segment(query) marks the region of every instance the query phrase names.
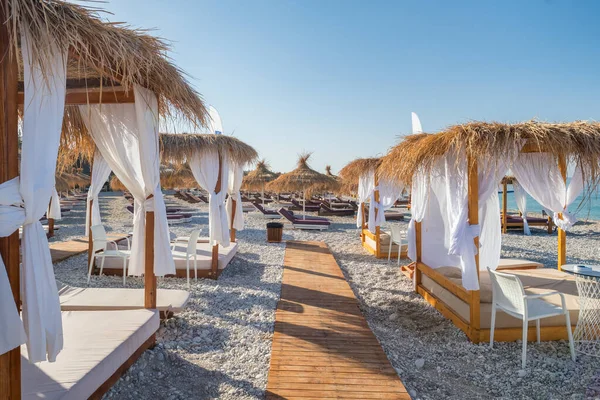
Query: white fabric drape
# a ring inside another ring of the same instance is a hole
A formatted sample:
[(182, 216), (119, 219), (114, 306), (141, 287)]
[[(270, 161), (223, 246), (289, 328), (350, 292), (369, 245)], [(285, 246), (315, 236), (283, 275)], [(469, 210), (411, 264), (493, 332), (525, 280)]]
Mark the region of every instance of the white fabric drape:
[(160, 161), (158, 141), (158, 127), (159, 119), (157, 98), (154, 93), (135, 84), (134, 88), (135, 104), (109, 104), (80, 106), (81, 114), (98, 149), (117, 177), (131, 193), (134, 198), (134, 210), (132, 246), (128, 274), (138, 276), (144, 274), (145, 254), (145, 221), (146, 211), (154, 211), (155, 224), (154, 237), (154, 272), (157, 277), (175, 273), (175, 267), (169, 244), (169, 233), (164, 200), (160, 188), (159, 169)]
[(420, 120), (417, 114), (413, 112), (411, 112), (412, 128), (412, 133), (414, 134), (418, 134), (423, 133), (423, 132)]
[(378, 183), (379, 201), (376, 205), (378, 210), (376, 220), (376, 226), (381, 226), (382, 223), (385, 222), (385, 211), (391, 209), (392, 207), (401, 195), (404, 187), (391, 180), (387, 179), (380, 179)]
[(227, 189), (228, 165), (228, 161), (225, 153), (221, 158), (221, 173), (222, 175), (220, 192), (215, 194), (219, 173), (219, 154), (216, 152), (209, 152), (201, 154), (197, 153), (192, 156), (189, 161), (190, 168), (194, 177), (200, 186), (209, 193), (209, 237), (212, 245), (219, 244), (229, 247), (230, 241), (227, 214), (225, 208), (225, 193)]
[(356, 226), (361, 227), (363, 215), (363, 205), (372, 195), (375, 187), (374, 182), (375, 175), (374, 174), (374, 170), (363, 173), (359, 178), (358, 185), (358, 198), (359, 206), (357, 214), (357, 219)]
[[(575, 216), (569, 212), (568, 208), (584, 189), (584, 183), (581, 168), (577, 165), (568, 187), (562, 176), (557, 160), (550, 153), (521, 153), (517, 158), (511, 168), (516, 178), (526, 192), (545, 208), (553, 212), (554, 223), (563, 230), (568, 231), (577, 220)], [(558, 213), (562, 213), (563, 218), (559, 220)]]
[[(91, 179), (87, 197), (86, 208), (86, 220), (85, 235), (89, 234), (90, 224), (90, 211), (91, 213), (91, 222), (92, 226), (102, 224), (101, 219), (98, 194), (99, 195), (111, 172), (111, 168), (98, 150), (96, 150), (94, 156), (92, 167)], [(92, 206), (90, 209), (90, 202), (92, 202)]]
[(50, 203), (48, 206), (47, 214), (47, 218), (51, 218), (55, 220), (59, 220), (62, 219), (61, 209), (60, 202), (60, 198), (57, 192), (55, 187), (53, 187), (52, 190), (51, 198)]
[[(228, 196), (226, 205), (229, 224), (231, 226), (238, 231), (244, 230), (244, 219), (242, 203), (240, 192), (243, 179), (243, 165), (238, 163), (231, 163), (229, 170), (228, 185)], [(236, 202), (234, 221), (232, 221), (233, 205), (234, 198)]]
[[(27, 337), (14, 300), (5, 265), (0, 256), (0, 354), (3, 354), (26, 342)], [(0, 237), (6, 237), (18, 230), (25, 220), (25, 213), (23, 208), (21, 208), (22, 200), (19, 191), (19, 178), (15, 178), (4, 183), (0, 184)]]
[(23, 225), (22, 246), (22, 280), (23, 319), (27, 338), (27, 348), (30, 362), (55, 361), (56, 356), (63, 348), (62, 322), (57, 288), (46, 234), (39, 220), (47, 209), (54, 185), (56, 164), (63, 118), (66, 89), (66, 50), (53, 46), (48, 52), (43, 71), (38, 64), (32, 62), (31, 54), (32, 50), (28, 32), (23, 30), (22, 45), (24, 76), (24, 113), (23, 118), (20, 181), (20, 192), (25, 208), (25, 220)]
[(421, 171), (416, 173), (413, 179), (411, 191), (411, 220), (409, 221), (407, 233), (408, 247), (408, 256), (411, 260), (416, 261), (416, 241), (415, 222), (422, 222), (427, 209), (429, 189), (429, 184), (427, 175)]
[(217, 110), (213, 106), (209, 106), (208, 111), (209, 117), (208, 121), (209, 134), (223, 134), (223, 126), (222, 121), (220, 115)]
[(524, 234), (529, 236), (531, 234), (527, 219), (527, 198), (526, 192), (516, 180), (513, 180), (512, 187), (513, 185), (513, 191), (516, 203), (519, 210), (522, 216), (523, 220), (523, 224)]

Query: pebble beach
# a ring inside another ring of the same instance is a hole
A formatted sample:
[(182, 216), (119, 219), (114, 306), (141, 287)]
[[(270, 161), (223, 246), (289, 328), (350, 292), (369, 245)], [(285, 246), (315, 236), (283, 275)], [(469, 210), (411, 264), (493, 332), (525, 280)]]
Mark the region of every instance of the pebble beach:
[[(493, 350), (485, 343), (473, 345), (463, 333), (413, 291), (412, 284), (400, 271), (396, 264), (374, 258), (361, 247), (357, 229), (353, 217), (329, 217), (333, 224), (327, 232), (293, 230), (286, 226), (283, 239), (322, 241), (327, 243), (359, 301), (364, 316), (412, 398), (417, 399), (575, 399), (600, 398), (600, 359), (579, 355), (576, 363), (570, 360), (567, 342), (529, 343), (526, 370), (520, 368), (521, 342), (496, 343)], [(190, 301), (185, 311), (161, 323), (155, 348), (146, 352), (103, 398), (110, 399), (264, 399), (267, 380), (275, 312), (280, 293), (285, 244), (266, 243), (265, 219), (254, 213), (246, 213), (246, 228), (238, 233), (239, 252), (217, 280), (200, 279), (192, 282)], [(557, 259), (556, 234), (533, 228), (531, 237), (516, 232), (503, 235), (502, 257), (523, 258), (543, 263), (547, 268), (555, 268)], [(600, 222), (581, 221), (567, 234), (568, 263), (597, 263), (600, 258)], [(132, 217), (126, 209), (127, 200), (118, 193), (102, 193), (100, 199), (103, 222), (108, 232), (130, 232)], [(86, 287), (86, 253), (55, 263), (56, 279), (72, 286)], [(61, 227), (51, 242), (73, 239), (84, 235), (85, 203), (81, 202), (56, 225)], [(181, 202), (183, 207), (195, 209), (191, 222), (171, 226), (171, 231), (179, 236), (187, 235), (193, 229), (201, 227), (205, 236), (208, 232), (208, 206)], [(120, 277), (93, 276), (90, 287), (124, 287)], [(185, 279), (159, 278), (158, 287), (188, 290)], [(143, 287), (142, 278), (128, 277), (126, 287)], [(171, 196), (165, 196), (168, 201), (180, 202)]]

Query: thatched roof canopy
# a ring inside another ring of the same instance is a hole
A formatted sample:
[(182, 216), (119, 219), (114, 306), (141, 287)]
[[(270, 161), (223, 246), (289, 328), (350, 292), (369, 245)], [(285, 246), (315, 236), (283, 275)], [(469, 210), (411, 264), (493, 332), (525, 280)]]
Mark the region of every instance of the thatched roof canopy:
[[(160, 166), (160, 183), (162, 189), (186, 189), (199, 187), (199, 185), (196, 181), (188, 165), (169, 165), (169, 166)], [(111, 178), (109, 183), (112, 190), (117, 191), (125, 191), (127, 189), (117, 177), (113, 175)]]
[(345, 166), (340, 170), (339, 175), (342, 179), (348, 182), (357, 182), (362, 174), (368, 171), (377, 169), (381, 162), (381, 158), (359, 158), (352, 161)]
[(308, 163), (311, 153), (300, 154), (297, 166), (297, 168), (290, 172), (281, 175), (276, 179), (267, 185), (267, 189), (275, 192), (296, 191), (305, 191), (311, 188), (311, 186), (318, 186), (324, 188), (335, 187), (336, 181), (332, 178), (326, 175), (311, 169)]
[(160, 135), (161, 153), (161, 158), (166, 162), (180, 165), (186, 163), (192, 155), (200, 153), (200, 155), (217, 151), (223, 154), (228, 151), (229, 160), (243, 165), (253, 163), (259, 155), (253, 147), (232, 136), (209, 134), (168, 134), (164, 133)]
[(568, 123), (549, 123), (532, 121), (513, 124), (477, 122), (453, 126), (442, 132), (435, 134), (409, 135), (386, 155), (380, 167), (380, 175), (408, 183), (418, 168), (430, 169), (439, 155), (454, 152), (458, 154), (469, 154), (482, 162), (490, 163), (514, 153), (515, 143), (525, 143), (523, 151), (532, 152), (546, 152), (557, 158), (562, 157), (568, 162), (580, 163), (586, 173), (585, 179), (589, 182), (595, 182), (599, 176), (600, 166), (600, 123), (594, 122), (579, 121)]
[(270, 166), (265, 159), (264, 159), (257, 162), (255, 169), (250, 172), (243, 178), (243, 182), (242, 186), (244, 190), (254, 190), (262, 188), (263, 185), (274, 180), (278, 177), (278, 174), (270, 170)]

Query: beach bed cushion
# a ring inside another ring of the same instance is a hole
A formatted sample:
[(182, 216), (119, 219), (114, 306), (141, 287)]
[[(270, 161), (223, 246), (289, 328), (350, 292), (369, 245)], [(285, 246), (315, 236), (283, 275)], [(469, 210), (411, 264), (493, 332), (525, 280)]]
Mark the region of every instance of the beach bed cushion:
[(27, 361), (26, 347), (22, 346), (22, 360), (21, 364), (22, 374), (22, 400), (74, 400), (87, 399), (125, 363), (159, 328), (159, 316), (157, 311), (147, 310), (129, 310), (127, 311), (96, 311), (92, 312), (78, 311), (62, 312), (64, 339), (64, 347), (54, 363), (46, 362), (31, 364)]
[[(63, 286), (59, 291), (59, 298), (62, 311), (107, 311), (144, 309), (144, 289), (116, 288), (82, 288), (67, 286)], [(162, 312), (169, 311), (175, 313), (181, 312), (186, 305), (190, 297), (190, 293), (184, 290), (157, 289), (157, 309)]]
[[(543, 293), (554, 290), (565, 294), (566, 304), (569, 311), (572, 325), (576, 325), (579, 314), (579, 299), (574, 276), (554, 269), (543, 269), (513, 270), (509, 272), (518, 276), (521, 280), (527, 294), (534, 294)], [(470, 321), (470, 309), (469, 305), (424, 274), (422, 274), (422, 285), (436, 297), (440, 299), (466, 321)], [(491, 321), (492, 299), (491, 282), (487, 271), (480, 271), (480, 323), (482, 329), (489, 329)], [(522, 328), (522, 320), (511, 316), (499, 310), (497, 310), (496, 328)], [(541, 326), (564, 326), (565, 322), (564, 316), (557, 316), (541, 320)], [(553, 304), (560, 306), (560, 296), (549, 296), (546, 300)], [(457, 284), (461, 284), (460, 278), (448, 278)], [(535, 321), (531, 321), (530, 325), (535, 327)]]

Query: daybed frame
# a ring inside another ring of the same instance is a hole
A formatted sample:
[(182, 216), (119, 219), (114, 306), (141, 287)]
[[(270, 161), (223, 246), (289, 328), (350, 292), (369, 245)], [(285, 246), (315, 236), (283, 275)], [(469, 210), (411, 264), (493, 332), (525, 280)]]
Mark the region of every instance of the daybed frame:
[[(426, 300), (467, 335), (472, 342), (477, 343), (489, 340), (490, 330), (480, 328), (480, 290), (468, 290), (452, 281), (422, 262), (422, 231), (420, 222), (415, 222), (416, 240), (416, 250), (415, 275), (416, 291)], [(422, 283), (423, 274), (468, 304), (470, 308), (470, 321), (466, 321), (455, 311), (440, 299), (431, 293)], [(468, 217), (471, 225), (478, 225), (478, 166), (476, 161), (469, 153), (467, 157), (468, 179)], [(522, 328), (496, 328), (494, 336), (496, 341), (515, 341), (522, 338)], [(563, 326), (547, 327), (541, 326), (541, 340), (554, 340), (567, 339), (567, 332)], [(558, 270), (566, 263), (566, 233), (558, 227)], [(566, 161), (564, 157), (559, 157), (559, 167), (565, 182), (567, 172)], [(523, 153), (540, 152), (540, 146), (526, 144), (521, 151)], [(535, 340), (535, 330), (531, 329), (528, 334), (529, 340)], [(479, 278), (479, 254), (475, 258)], [(479, 247), (479, 237), (474, 237), (475, 246)], [(562, 219), (562, 214), (558, 217)]]

